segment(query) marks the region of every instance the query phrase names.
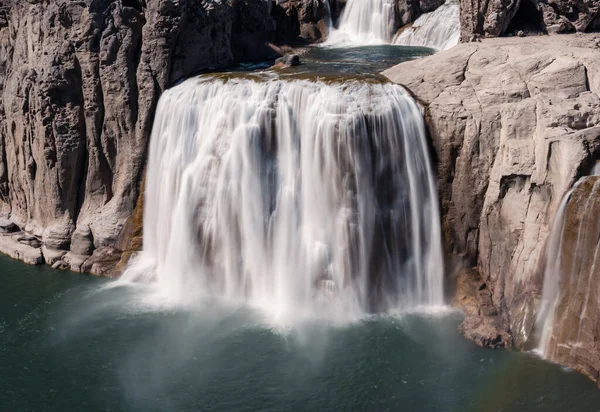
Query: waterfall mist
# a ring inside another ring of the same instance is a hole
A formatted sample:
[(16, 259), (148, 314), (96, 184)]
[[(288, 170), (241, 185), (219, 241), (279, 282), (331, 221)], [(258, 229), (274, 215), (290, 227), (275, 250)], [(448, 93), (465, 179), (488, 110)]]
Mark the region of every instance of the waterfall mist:
[(307, 81), (258, 81), (243, 77), (224, 79), (207, 76), (187, 81), (165, 93), (159, 103), (152, 135), (146, 182), (144, 250), (123, 276), (124, 281), (153, 281), (172, 301), (189, 302), (216, 295), (228, 301), (243, 301), (261, 309), (278, 321), (309, 317), (345, 320), (370, 312), (443, 303), (442, 283), (443, 267), (437, 194), (428, 154), (422, 115), (413, 100), (397, 85), (349, 81), (329, 84)]

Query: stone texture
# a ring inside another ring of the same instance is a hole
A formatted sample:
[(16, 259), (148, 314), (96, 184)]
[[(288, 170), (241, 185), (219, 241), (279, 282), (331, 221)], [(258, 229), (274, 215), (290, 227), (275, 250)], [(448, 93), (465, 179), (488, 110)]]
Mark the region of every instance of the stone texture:
[(498, 316), (491, 317), (483, 316), (468, 316), (459, 327), (459, 331), (467, 338), (475, 342), (478, 346), (495, 349), (498, 348), (507, 348), (512, 346), (512, 337), (506, 330), (505, 324), (502, 318)]
[(272, 14), (274, 18), (276, 26), (276, 42), (294, 45), (304, 45), (321, 41), (327, 37), (328, 33), (328, 27), (330, 19), (336, 20), (343, 9), (346, 1), (320, 0), (278, 0), (274, 3)]
[(551, 337), (546, 350), (546, 356), (553, 361), (570, 366), (588, 376), (600, 385), (600, 302), (600, 208), (600, 177), (588, 177), (574, 189), (566, 209), (562, 243), (560, 266), (561, 277), (559, 281), (560, 290), (554, 315), (554, 323)]
[(463, 41), (468, 41), (475, 36), (495, 37), (509, 33), (516, 33), (520, 30), (539, 32), (563, 33), (576, 31), (581, 32), (598, 29), (598, 18), (600, 14), (600, 3), (596, 0), (519, 0), (510, 2), (503, 0), (461, 0), (461, 37)]
[[(421, 60), (403, 63), (385, 72), (390, 79), (406, 86), (426, 110), (426, 121), (435, 151), (443, 218), (444, 237), (450, 271), (476, 267), (491, 293), (492, 304), (501, 319), (494, 319), (494, 325), (504, 327), (518, 348), (523, 348), (530, 335), (541, 294), (543, 279), (544, 249), (557, 208), (563, 195), (581, 175), (589, 171), (600, 153), (600, 51), (596, 47), (599, 38), (592, 35), (558, 35), (540, 37), (487, 39), (480, 43), (469, 43)], [(468, 324), (463, 329), (480, 328), (481, 324), (467, 318)]]
[(397, 20), (396, 24), (398, 29), (415, 21), (421, 14), (433, 11), (443, 4), (444, 4), (445, 0), (396, 0), (396, 12)]
[[(46, 263), (67, 262), (74, 271), (100, 267), (101, 263), (111, 261), (123, 227), (133, 211), (140, 194), (140, 185), (155, 107), (161, 92), (171, 84), (194, 73), (224, 67), (240, 60), (263, 60), (278, 57), (277, 51), (271, 44), (276, 39), (276, 23), (269, 3), (262, 0), (229, 0), (221, 2), (208, 0), (87, 0), (24, 1), (0, 0), (0, 218), (9, 219), (14, 228), (41, 239), (43, 259)], [(14, 255), (14, 245), (5, 239), (0, 245), (0, 251)], [(307, 10), (315, 1), (295, 2)], [(94, 264), (84, 262), (97, 254)]]

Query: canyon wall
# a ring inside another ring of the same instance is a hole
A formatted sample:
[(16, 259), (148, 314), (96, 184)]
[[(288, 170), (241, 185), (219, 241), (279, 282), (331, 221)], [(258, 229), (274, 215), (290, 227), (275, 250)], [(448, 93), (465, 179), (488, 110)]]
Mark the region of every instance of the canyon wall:
[(539, 32), (560, 33), (583, 32), (596, 30), (600, 29), (600, 3), (596, 0), (517, 0), (508, 2), (503, 0), (461, 0), (461, 33), (462, 41), (468, 41), (479, 36), (490, 37), (495, 37), (507, 34), (515, 34), (519, 32)]
[[(217, 69), (241, 61), (260, 61), (280, 56), (272, 41), (295, 41), (306, 33), (309, 41), (318, 40), (327, 6), (321, 1), (293, 1), (280, 5), (258, 0), (197, 1), (193, 0), (26, 0), (0, 0), (0, 251), (30, 263), (42, 263), (100, 274), (109, 273), (122, 254), (116, 246), (129, 243), (119, 237), (138, 200), (150, 131), (158, 98), (167, 86), (196, 72)], [(281, 26), (298, 28), (281, 34)]]
[(390, 79), (407, 87), (426, 109), (426, 120), (438, 160), (438, 179), (449, 268), (459, 277), (458, 303), (469, 314), (462, 326), (463, 333), (483, 346), (510, 346), (512, 339), (518, 348), (525, 348), (532, 330), (542, 290), (545, 245), (557, 208), (564, 194), (580, 176), (589, 173), (600, 152), (600, 35), (575, 35), (542, 37), (491, 39), (478, 43), (462, 44), (448, 51), (420, 60), (401, 64), (385, 72)]

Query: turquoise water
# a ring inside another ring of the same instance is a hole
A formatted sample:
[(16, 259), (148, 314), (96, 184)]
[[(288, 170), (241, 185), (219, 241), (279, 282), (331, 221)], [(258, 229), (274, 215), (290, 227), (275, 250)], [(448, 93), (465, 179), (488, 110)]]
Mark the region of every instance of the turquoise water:
[(30, 267), (0, 256), (0, 411), (11, 411), (402, 411), (591, 411), (600, 408), (600, 393), (593, 383), (580, 375), (527, 354), (502, 350), (484, 350), (465, 340), (456, 331), (461, 318), (457, 314), (382, 316), (343, 326), (307, 324), (290, 327), (274, 326), (260, 314), (242, 306), (229, 306), (213, 302), (199, 303), (196, 307), (179, 308), (167, 305), (148, 287), (111, 287), (110, 281), (38, 267)]

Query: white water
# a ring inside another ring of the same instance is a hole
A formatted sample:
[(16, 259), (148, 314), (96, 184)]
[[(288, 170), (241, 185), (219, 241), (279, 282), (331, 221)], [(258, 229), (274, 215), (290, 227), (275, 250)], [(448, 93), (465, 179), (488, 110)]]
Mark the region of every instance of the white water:
[(554, 320), (554, 310), (559, 297), (560, 287), (560, 277), (561, 255), (565, 216), (565, 210), (573, 190), (572, 188), (563, 198), (555, 217), (546, 248), (546, 262), (544, 276), (543, 295), (538, 314), (536, 324), (542, 326), (542, 334), (536, 350), (544, 357), (547, 352), (547, 347), (551, 337)]
[(401, 32), (393, 42), (397, 45), (432, 47), (438, 50), (446, 50), (455, 46), (459, 43), (460, 37), (460, 7), (457, 0), (450, 0), (432, 12), (421, 15), (412, 25), (401, 31)]
[[(562, 254), (564, 229), (566, 214), (566, 208), (573, 192), (587, 177), (583, 177), (574, 186), (563, 198), (555, 217), (547, 245), (546, 254), (546, 263), (544, 277), (543, 293), (542, 300), (535, 325), (542, 328), (542, 334), (536, 351), (543, 356), (549, 356), (549, 345), (552, 335), (555, 322), (555, 310), (560, 298), (562, 272), (561, 274), (562, 262)], [(579, 257), (580, 253), (582, 235), (585, 231), (584, 222), (582, 218), (578, 230), (578, 239), (575, 245), (572, 245), (575, 249), (574, 255)], [(598, 184), (596, 184), (583, 209), (587, 211), (589, 205), (595, 194)], [(593, 169), (591, 175), (596, 176), (600, 175), (600, 162)], [(584, 307), (581, 315), (585, 312), (589, 295), (589, 290)]]
[(423, 14), (410, 26), (406, 28), (394, 39), (395, 32), (396, 8), (394, 0), (349, 0), (340, 18), (339, 29), (332, 29), (324, 46), (340, 47), (390, 44), (428, 47), (440, 50), (446, 50), (458, 44), (460, 37), (460, 7), (457, 0), (450, 0), (432, 12)]
[(219, 296), (229, 301), (245, 301), (266, 311), (276, 321), (316, 316), (339, 321), (362, 316), (365, 312), (443, 304), (442, 281), (443, 269), (437, 196), (426, 145), (423, 120), (417, 105), (399, 86), (351, 81), (341, 84), (328, 84), (305, 81), (256, 81), (242, 78), (223, 80), (206, 77), (191, 79), (163, 94), (159, 104), (152, 135), (146, 184), (144, 251), (123, 276), (125, 281), (154, 281), (168, 298), (180, 302), (192, 302), (207, 296)]
[(346, 5), (340, 17), (339, 28), (331, 31), (325, 45), (342, 47), (347, 46), (352, 46), (386, 44), (390, 44), (393, 37), (395, 26), (395, 0), (349, 0)]

